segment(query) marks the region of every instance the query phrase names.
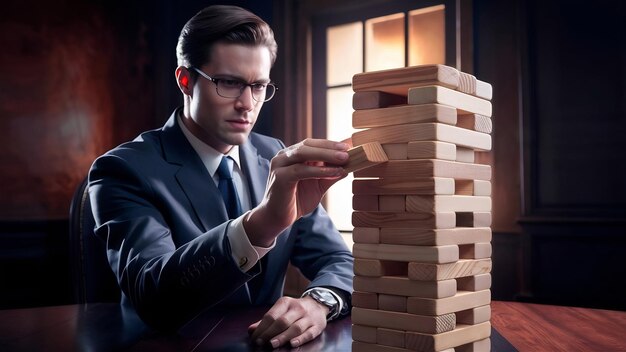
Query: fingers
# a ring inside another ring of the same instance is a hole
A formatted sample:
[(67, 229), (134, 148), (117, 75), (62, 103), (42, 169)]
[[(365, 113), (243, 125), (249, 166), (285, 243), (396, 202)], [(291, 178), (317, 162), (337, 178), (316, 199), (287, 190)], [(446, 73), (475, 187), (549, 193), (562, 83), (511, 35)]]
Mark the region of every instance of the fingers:
[(319, 139), (308, 139), (280, 151), (272, 161), (272, 166), (276, 168), (282, 167), (299, 163), (315, 164), (317, 162), (321, 162), (333, 165), (342, 165), (347, 161), (348, 157), (347, 150), (349, 146), (345, 143)]

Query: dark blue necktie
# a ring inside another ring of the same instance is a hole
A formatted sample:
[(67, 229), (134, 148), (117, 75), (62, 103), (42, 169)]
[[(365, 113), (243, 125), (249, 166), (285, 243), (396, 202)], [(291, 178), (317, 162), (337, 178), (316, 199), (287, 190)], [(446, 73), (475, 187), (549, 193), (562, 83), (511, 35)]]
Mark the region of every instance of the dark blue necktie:
[(233, 161), (230, 157), (224, 156), (221, 161), (218, 167), (217, 172), (219, 179), (218, 187), (221, 193), (230, 219), (238, 218), (242, 213), (241, 205), (233, 181), (231, 170), (231, 166)]

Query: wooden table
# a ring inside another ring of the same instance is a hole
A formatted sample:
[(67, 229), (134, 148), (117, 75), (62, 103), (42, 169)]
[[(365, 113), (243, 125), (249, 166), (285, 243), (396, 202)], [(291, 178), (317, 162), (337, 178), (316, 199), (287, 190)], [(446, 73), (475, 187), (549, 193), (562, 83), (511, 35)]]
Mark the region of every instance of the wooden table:
[[(118, 304), (103, 304), (76, 305), (8, 310), (0, 311), (0, 351), (194, 351), (253, 351), (261, 350), (249, 342), (246, 330), (249, 324), (259, 319), (266, 309), (260, 308), (243, 311), (201, 315), (174, 334), (157, 333), (146, 327), (133, 312), (123, 309)], [(626, 351), (626, 312), (621, 312), (505, 302), (492, 302), (492, 325), (497, 330), (492, 330), (492, 352), (506, 352), (515, 350), (508, 342), (520, 351)], [(329, 324), (324, 333), (315, 340), (301, 347), (297, 351), (351, 351), (351, 322), (348, 318)], [(284, 348), (278, 351), (286, 351), (290, 349)]]

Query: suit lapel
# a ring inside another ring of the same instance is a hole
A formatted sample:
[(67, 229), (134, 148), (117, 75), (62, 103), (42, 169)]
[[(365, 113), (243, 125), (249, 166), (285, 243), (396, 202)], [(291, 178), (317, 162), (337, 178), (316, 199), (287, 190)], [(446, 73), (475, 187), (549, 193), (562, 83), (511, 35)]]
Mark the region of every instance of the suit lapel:
[(172, 115), (162, 129), (163, 133), (161, 139), (163, 146), (163, 152), (165, 159), (169, 162), (180, 166), (175, 175), (177, 182), (189, 200), (193, 211), (206, 231), (215, 226), (228, 220), (227, 211), (221, 199), (221, 194), (213, 182), (202, 161), (184, 135), (178, 124), (177, 117), (177, 110)]

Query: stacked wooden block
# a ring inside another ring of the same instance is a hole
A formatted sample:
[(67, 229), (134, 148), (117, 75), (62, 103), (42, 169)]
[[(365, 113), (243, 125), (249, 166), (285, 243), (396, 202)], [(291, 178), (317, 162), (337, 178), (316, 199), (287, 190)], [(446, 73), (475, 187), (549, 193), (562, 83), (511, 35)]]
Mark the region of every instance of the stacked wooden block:
[(491, 86), (453, 68), (441, 65), (427, 65), (359, 74), (353, 77), (354, 98), (353, 127), (362, 130), (353, 134), (352, 142), (355, 147), (380, 144), (389, 160), (382, 163), (380, 158), (354, 173), (353, 190), (354, 287), (352, 319), (353, 325), (353, 351), (486, 351), (490, 350), (491, 252), (491, 166), (474, 163), (475, 152), (491, 150)]

